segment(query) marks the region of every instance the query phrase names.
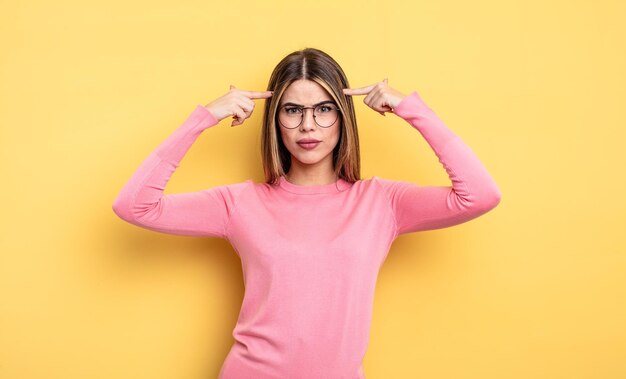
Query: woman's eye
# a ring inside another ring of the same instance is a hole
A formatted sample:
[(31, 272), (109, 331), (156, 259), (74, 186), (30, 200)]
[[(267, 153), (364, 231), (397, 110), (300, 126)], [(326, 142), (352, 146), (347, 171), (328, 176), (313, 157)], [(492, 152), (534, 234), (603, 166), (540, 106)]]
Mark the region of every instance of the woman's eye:
[(329, 106), (324, 105), (320, 107), (320, 111), (323, 112), (327, 112), (331, 111), (331, 107)]
[(290, 107), (292, 108), (285, 108), (286, 112), (286, 113), (291, 114), (296, 114), (301, 112), (300, 108), (294, 107)]

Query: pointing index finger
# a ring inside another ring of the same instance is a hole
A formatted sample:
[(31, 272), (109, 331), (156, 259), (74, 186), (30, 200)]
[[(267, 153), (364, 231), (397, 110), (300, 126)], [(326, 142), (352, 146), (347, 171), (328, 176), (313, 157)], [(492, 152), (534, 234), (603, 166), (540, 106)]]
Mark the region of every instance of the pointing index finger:
[(368, 86), (359, 88), (355, 88), (353, 89), (347, 88), (343, 89), (344, 94), (349, 95), (364, 95), (369, 93), (376, 85), (377, 84), (375, 84)]
[(243, 94), (252, 99), (259, 99), (268, 98), (272, 96), (273, 95), (273, 91), (242, 91)]

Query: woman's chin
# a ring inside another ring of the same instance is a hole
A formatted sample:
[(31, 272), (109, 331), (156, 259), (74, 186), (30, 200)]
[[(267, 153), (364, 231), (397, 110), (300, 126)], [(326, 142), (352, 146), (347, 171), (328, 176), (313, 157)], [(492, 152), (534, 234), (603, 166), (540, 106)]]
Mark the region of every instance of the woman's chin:
[(319, 163), (323, 160), (324, 156), (314, 153), (303, 153), (305, 154), (292, 155), (292, 159), (296, 159), (297, 161), (303, 165), (314, 165)]
[(317, 164), (322, 160), (320, 159), (300, 159), (296, 158), (301, 165), (305, 165), (308, 166)]

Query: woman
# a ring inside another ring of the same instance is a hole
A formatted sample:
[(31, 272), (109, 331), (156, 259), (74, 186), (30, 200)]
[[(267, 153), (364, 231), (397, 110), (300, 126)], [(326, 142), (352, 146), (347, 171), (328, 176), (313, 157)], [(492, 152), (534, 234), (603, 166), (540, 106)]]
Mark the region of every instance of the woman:
[[(113, 209), (120, 218), (141, 227), (170, 234), (225, 238), (231, 243), (241, 260), (244, 275), (245, 295), (233, 336), (235, 341), (221, 368), (219, 378), (364, 378), (362, 362), (367, 347), (376, 278), (393, 241), (401, 234), (453, 226), (478, 217), (496, 206), (500, 200), (500, 190), (476, 155), (422, 100), (416, 92), (406, 96), (388, 85), (387, 80), (362, 88), (350, 89), (345, 74), (335, 60), (320, 50), (308, 48), (288, 55), (275, 67), (266, 92), (245, 91), (232, 87), (227, 93), (204, 106), (198, 105), (185, 122), (152, 152), (130, 179), (114, 202)], [(240, 125), (252, 114), (256, 99), (266, 99), (262, 130), (262, 158), (266, 181), (258, 184), (252, 181), (223, 185), (196, 192), (164, 195), (164, 188), (183, 157), (200, 134), (225, 118), (233, 116), (232, 126)], [(365, 95), (364, 103), (383, 115), (390, 112), (402, 118), (425, 138), (447, 171), (453, 186), (425, 186), (375, 177), (360, 179), (359, 142), (353, 100), (356, 95)]]

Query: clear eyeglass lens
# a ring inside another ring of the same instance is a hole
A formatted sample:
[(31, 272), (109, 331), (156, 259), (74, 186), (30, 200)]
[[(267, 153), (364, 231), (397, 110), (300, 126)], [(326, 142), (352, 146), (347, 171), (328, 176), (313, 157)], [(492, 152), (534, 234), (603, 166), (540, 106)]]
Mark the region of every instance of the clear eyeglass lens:
[[(296, 128), (301, 124), (305, 111), (302, 107), (292, 106), (291, 105), (282, 107), (279, 112), (279, 121), (284, 127), (291, 128)], [(337, 120), (339, 112), (334, 104), (319, 104), (314, 111), (314, 118), (316, 123), (321, 127), (330, 127)]]

